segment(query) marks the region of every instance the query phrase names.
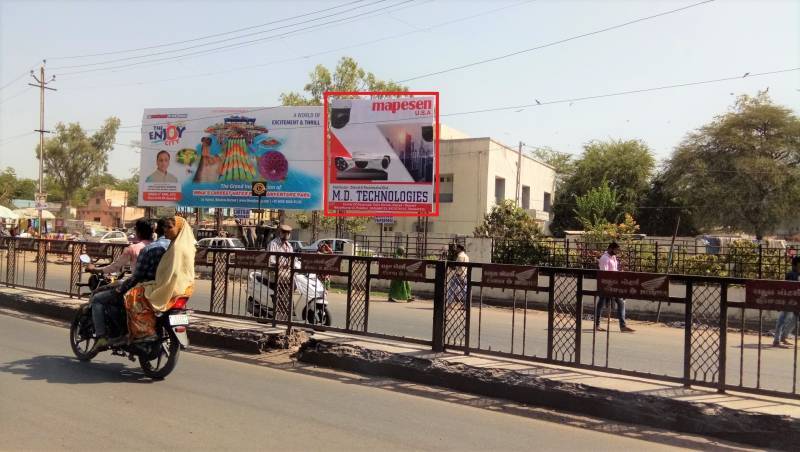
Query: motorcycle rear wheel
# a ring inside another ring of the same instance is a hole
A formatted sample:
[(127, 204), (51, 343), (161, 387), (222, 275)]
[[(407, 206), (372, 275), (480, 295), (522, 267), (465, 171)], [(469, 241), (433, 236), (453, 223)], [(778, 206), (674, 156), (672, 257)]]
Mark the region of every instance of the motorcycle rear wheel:
[(139, 355), (139, 363), (145, 375), (155, 380), (159, 380), (163, 379), (173, 371), (177, 364), (180, 349), (180, 345), (177, 339), (173, 335), (168, 327), (161, 325), (160, 344), (160, 349), (155, 359), (149, 360), (143, 355)]
[(70, 344), (73, 352), (79, 361), (88, 362), (96, 356), (98, 352), (92, 350), (96, 339), (90, 335), (86, 337), (81, 333), (81, 329), (88, 333), (87, 329), (94, 331), (91, 327), (91, 313), (88, 307), (82, 306), (74, 318), (70, 328)]
[(305, 319), (308, 324), (326, 326), (331, 326), (331, 317), (330, 312), (327, 307), (322, 307), (314, 306), (314, 307), (306, 309), (305, 314)]

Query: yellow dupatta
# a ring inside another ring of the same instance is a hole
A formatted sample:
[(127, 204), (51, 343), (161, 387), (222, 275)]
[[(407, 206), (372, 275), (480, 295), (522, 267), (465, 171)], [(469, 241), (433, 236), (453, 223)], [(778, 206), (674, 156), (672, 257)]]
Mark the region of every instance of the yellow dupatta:
[(191, 296), (195, 277), (194, 264), (196, 251), (195, 246), (195, 239), (191, 228), (183, 218), (175, 217), (175, 226), (179, 231), (177, 236), (163, 256), (157, 268), (155, 280), (143, 283), (144, 295), (154, 309), (162, 312), (170, 309), (174, 302), (176, 297), (183, 296)]

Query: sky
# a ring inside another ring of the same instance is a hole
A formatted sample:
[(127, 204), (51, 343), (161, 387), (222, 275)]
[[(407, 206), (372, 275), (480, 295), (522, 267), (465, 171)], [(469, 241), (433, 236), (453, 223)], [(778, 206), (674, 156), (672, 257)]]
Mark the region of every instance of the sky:
[[(39, 122), (39, 90), (28, 86), (28, 71), (47, 59), (46, 72), (57, 76), (46, 96), (45, 130), (60, 122), (77, 122), (87, 129), (97, 129), (109, 115), (122, 119), (117, 142), (126, 144), (139, 139), (143, 108), (164, 107), (264, 107), (278, 105), (281, 92), (300, 91), (317, 63), (332, 68), (341, 57), (350, 56), (379, 78), (401, 81), (415, 91), (440, 91), (442, 122), (475, 137), (489, 136), (510, 145), (545, 146), (579, 156), (586, 142), (605, 139), (642, 139), (660, 160), (666, 159), (686, 134), (730, 109), (736, 96), (767, 89), (775, 102), (800, 112), (800, 70), (764, 76), (740, 76), (800, 67), (800, 1), (765, 0), (757, 1), (717, 0), (625, 26), (557, 43), (563, 40), (702, 2), (698, 0), (645, 1), (641, 0), (436, 1), (428, 0), (244, 1), (191, 2), (187, 1), (0, 1), (0, 106), (0, 168), (11, 166), (23, 177), (37, 176), (35, 152)], [(117, 177), (128, 177), (139, 164), (139, 155), (131, 147), (118, 145), (110, 152), (109, 171)], [(733, 77), (728, 81), (617, 96), (568, 101), (585, 97)], [(186, 54), (260, 38), (260, 42), (194, 55)], [(521, 105), (533, 106), (478, 113), (474, 111)], [(481, 64), (474, 63), (516, 52), (521, 53)], [(434, 75), (426, 75), (464, 65), (470, 66)]]

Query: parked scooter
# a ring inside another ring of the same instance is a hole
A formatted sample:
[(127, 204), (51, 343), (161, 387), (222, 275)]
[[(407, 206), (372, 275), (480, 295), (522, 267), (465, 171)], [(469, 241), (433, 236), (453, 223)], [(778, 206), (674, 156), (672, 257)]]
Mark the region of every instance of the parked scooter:
[[(301, 318), (311, 324), (330, 326), (332, 321), (328, 306), (327, 291), (322, 281), (314, 273), (306, 274), (294, 272), (294, 293), (300, 296), (293, 304), (295, 311), (299, 305), (303, 308)], [(262, 272), (250, 272), (248, 276), (247, 289), (247, 311), (257, 317), (270, 319), (274, 318), (273, 290), (269, 286), (269, 282)], [(294, 266), (296, 271), (301, 269), (301, 260), (296, 258)], [(293, 318), (297, 317), (296, 312), (292, 313)]]
[[(185, 308), (189, 297), (180, 297), (170, 310), (164, 313), (156, 312), (156, 337), (145, 341), (129, 343), (111, 344), (108, 349), (116, 356), (127, 356), (129, 360), (134, 361), (138, 358), (142, 370), (149, 378), (162, 379), (172, 372), (176, 366), (180, 349), (185, 349), (188, 345), (187, 329), (189, 322), (189, 315)], [(94, 327), (91, 309), (91, 302), (81, 305), (70, 327), (70, 344), (74, 354), (81, 361), (90, 361), (100, 352), (92, 349), (96, 340), (94, 336)], [(106, 307), (105, 317), (107, 324), (107, 330), (112, 337), (122, 337), (128, 332), (124, 314), (117, 309)], [(93, 294), (112, 282), (111, 278), (101, 274), (93, 273), (88, 283), (76, 283), (80, 287), (89, 287)], [(89, 264), (92, 260), (86, 255), (81, 255), (80, 259), (83, 264)]]

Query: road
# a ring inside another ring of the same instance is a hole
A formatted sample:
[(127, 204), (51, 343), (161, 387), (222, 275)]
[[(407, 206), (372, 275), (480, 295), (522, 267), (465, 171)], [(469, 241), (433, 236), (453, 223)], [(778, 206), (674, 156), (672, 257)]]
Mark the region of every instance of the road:
[[(704, 439), (679, 437), (652, 429), (642, 429), (601, 421), (594, 423), (596, 430), (569, 426), (579, 421), (556, 423), (503, 412), (514, 408), (508, 402), (470, 397), (439, 389), (418, 387), (419, 397), (402, 389), (413, 385), (385, 379), (378, 380), (299, 367), (282, 370), (194, 353), (182, 353), (177, 370), (164, 381), (154, 382), (145, 378), (138, 368), (127, 360), (103, 354), (90, 363), (81, 363), (72, 358), (65, 327), (51, 323), (46, 324), (0, 313), (0, 449), (15, 450), (224, 449), (325, 450), (669, 450), (674, 446), (697, 447)], [(637, 438), (645, 433), (673, 446)], [(597, 430), (622, 432), (626, 435), (604, 433)]]
[[(608, 354), (608, 367), (679, 377), (683, 375), (684, 330), (645, 322), (628, 322), (638, 331), (634, 334), (620, 334), (613, 318), (606, 348), (606, 334), (598, 333), (595, 337), (590, 321), (585, 321), (582, 333), (581, 364), (605, 365)], [(480, 306), (474, 304), (471, 313), (471, 346), (493, 351), (512, 352), (528, 356), (547, 357), (547, 314), (541, 311)], [(770, 348), (771, 337), (762, 336), (760, 376), (758, 370), (759, 356), (758, 335), (748, 334), (744, 335), (744, 345), (739, 332), (731, 330), (727, 334), (727, 379), (728, 383), (775, 390), (792, 391), (795, 367), (794, 350)], [(369, 305), (368, 332), (427, 340), (431, 340), (433, 307), (431, 302), (423, 300), (407, 304), (388, 303), (384, 297), (373, 294)], [(237, 271), (228, 282), (228, 298), (225, 310), (228, 314), (246, 315), (247, 284), (245, 271)], [(47, 269), (47, 288), (59, 290), (69, 285), (69, 265), (58, 264), (51, 261)], [(330, 305), (334, 327), (346, 327), (346, 294), (331, 290)], [(191, 308), (209, 311), (211, 281), (206, 278), (197, 280)], [(18, 262), (18, 281), (24, 280), (27, 285), (35, 286), (35, 265), (31, 257)], [(593, 307), (594, 299), (585, 296), (584, 303)], [(0, 258), (0, 272), (4, 271), (5, 262)], [(768, 330), (774, 326), (766, 321), (763, 329)], [(703, 374), (697, 374), (697, 380), (703, 380)], [(524, 303), (521, 296), (518, 307)], [(710, 372), (705, 379), (711, 380)]]

